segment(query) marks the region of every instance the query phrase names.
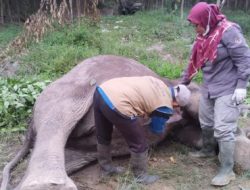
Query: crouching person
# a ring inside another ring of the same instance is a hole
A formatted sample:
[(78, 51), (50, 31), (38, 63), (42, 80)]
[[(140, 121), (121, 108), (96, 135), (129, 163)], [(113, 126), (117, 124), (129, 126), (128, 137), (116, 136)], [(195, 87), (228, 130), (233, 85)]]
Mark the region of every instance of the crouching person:
[(111, 156), (111, 141), (113, 129), (113, 125), (117, 128), (125, 139), (129, 147), (131, 154), (131, 167), (137, 182), (145, 184), (150, 184), (156, 181), (160, 177), (153, 175), (148, 175), (147, 170), (148, 144), (147, 145), (141, 120), (146, 117), (151, 117), (151, 128), (153, 132), (160, 133), (164, 132), (165, 123), (173, 113), (173, 104), (175, 102), (181, 106), (185, 106), (189, 102), (190, 92), (184, 85), (180, 85), (173, 87), (168, 87), (159, 79), (149, 76), (145, 76), (141, 77), (129, 77), (115, 78), (107, 81), (97, 87), (94, 96), (94, 110), (97, 140), (98, 161), (101, 169), (101, 173), (107, 175), (123, 173), (123, 168), (113, 166)]

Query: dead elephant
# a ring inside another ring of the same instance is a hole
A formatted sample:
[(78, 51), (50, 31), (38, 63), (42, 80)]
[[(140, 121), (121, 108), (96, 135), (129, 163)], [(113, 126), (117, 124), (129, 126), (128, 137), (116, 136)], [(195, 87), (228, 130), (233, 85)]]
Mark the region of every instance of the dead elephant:
[[(23, 148), (11, 162), (5, 167), (1, 190), (5, 190), (9, 179), (9, 172), (22, 157), (26, 154), (31, 146), (34, 146), (27, 170), (22, 180), (16, 189), (20, 190), (57, 189), (63, 190), (73, 189), (77, 189), (72, 180), (68, 177), (67, 173), (74, 171), (96, 159), (96, 140), (92, 104), (93, 94), (96, 86), (109, 79), (117, 77), (128, 76), (144, 76), (148, 75), (161, 78), (149, 69), (136, 61), (127, 58), (109, 55), (97, 56), (86, 60), (79, 64), (68, 73), (48, 86), (37, 99), (33, 111), (33, 116)], [(118, 132), (115, 132), (113, 139), (114, 150), (113, 155), (121, 155), (129, 153), (123, 140), (120, 136)], [(147, 132), (149, 144), (156, 144), (161, 141), (164, 137), (160, 138)], [(182, 120), (181, 116), (176, 112), (172, 119), (172, 124), (169, 124), (169, 131), (176, 124)], [(164, 81), (169, 85), (171, 81), (165, 79)], [(67, 149), (65, 154), (65, 147), (71, 149)], [(145, 127), (146, 132), (148, 127)]]
[[(134, 60), (122, 57), (109, 55), (103, 55), (90, 58), (79, 64), (69, 72), (59, 79), (49, 85), (41, 94), (36, 101), (33, 111), (33, 117), (29, 127), (23, 147), (13, 160), (4, 167), (1, 190), (6, 190), (10, 175), (10, 171), (18, 162), (22, 157), (28, 153), (29, 148), (33, 147), (33, 149), (28, 167), (22, 180), (15, 189), (20, 190), (76, 190), (77, 188), (73, 181), (67, 175), (88, 164), (96, 159), (96, 140), (92, 104), (94, 91), (96, 86), (109, 79), (117, 77), (132, 76), (153, 76), (159, 78), (154, 72)], [(173, 115), (166, 131), (162, 137), (156, 136), (149, 132), (147, 124), (145, 129), (149, 145), (155, 145), (160, 142), (174, 129), (188, 126), (192, 134), (196, 134), (196, 138), (192, 138), (191, 146), (200, 142), (200, 130), (197, 120), (199, 92), (199, 88), (196, 84), (191, 84), (192, 97), (191, 104), (181, 110), (175, 110), (175, 115)], [(124, 140), (117, 131), (114, 131), (112, 143), (113, 149), (112, 155), (119, 155), (130, 154)], [(165, 79), (161, 79), (168, 85), (173, 85), (178, 82)], [(185, 130), (178, 130), (180, 132)]]

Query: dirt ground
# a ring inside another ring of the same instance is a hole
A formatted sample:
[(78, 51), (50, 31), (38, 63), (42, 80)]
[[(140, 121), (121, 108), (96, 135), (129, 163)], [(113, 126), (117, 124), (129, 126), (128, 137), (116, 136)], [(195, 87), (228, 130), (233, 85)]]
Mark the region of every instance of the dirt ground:
[[(151, 152), (149, 163), (149, 173), (160, 175), (160, 180), (152, 185), (145, 186), (136, 184), (133, 180), (133, 178), (129, 170), (122, 176), (115, 176), (110, 178), (99, 180), (99, 169), (97, 164), (88, 167), (72, 176), (73, 179), (81, 190), (86, 189), (97, 189), (114, 190), (112, 189), (121, 190), (143, 190), (141, 189), (150, 190), (202, 190), (200, 189), (209, 190), (213, 190), (217, 189), (226, 190), (236, 190), (242, 187), (246, 190), (248, 187), (250, 190), (250, 173), (246, 172), (242, 172), (238, 175), (236, 180), (228, 186), (223, 188), (217, 188), (210, 186), (210, 180), (215, 174), (219, 164), (216, 157), (208, 159), (195, 159), (188, 157), (188, 152), (193, 150), (183, 145), (173, 142), (167, 141)], [(123, 166), (129, 169), (128, 162), (128, 158), (120, 160), (115, 160), (115, 163)]]
[[(150, 151), (149, 164), (149, 173), (160, 175), (160, 180), (153, 184), (147, 186), (135, 183), (132, 175), (129, 169), (129, 157), (118, 158), (114, 159), (114, 164), (124, 166), (127, 170), (123, 175), (104, 178), (100, 178), (99, 173), (99, 168), (97, 162), (84, 168), (70, 176), (76, 184), (79, 190), (250, 190), (250, 171), (241, 171), (236, 168), (235, 169), (237, 176), (236, 180), (232, 182), (226, 187), (217, 188), (210, 185), (210, 181), (215, 174), (219, 166), (219, 163), (217, 157), (206, 159), (196, 159), (192, 158), (187, 154), (194, 149), (167, 139), (155, 148)], [(24, 135), (2, 135), (0, 138), (0, 183), (2, 176), (2, 171), (5, 164), (12, 159), (21, 146), (23, 141)], [(23, 176), (26, 169), (29, 157), (24, 159), (12, 173), (11, 182), (13, 187), (19, 183)], [(250, 118), (249, 116), (245, 118), (242, 117), (239, 124), (240, 127), (245, 127), (250, 126)]]
[[(70, 176), (76, 184), (79, 190), (143, 190), (141, 189), (150, 190), (228, 190), (250, 190), (250, 172), (238, 172), (236, 180), (226, 187), (220, 188), (211, 187), (210, 182), (211, 178), (215, 175), (219, 164), (216, 157), (207, 159), (194, 159), (188, 156), (188, 152), (193, 150), (192, 149), (178, 143), (167, 140), (162, 143), (156, 148), (150, 152), (149, 167), (149, 173), (160, 175), (160, 180), (154, 184), (146, 186), (144, 185), (136, 184), (129, 169), (129, 157), (122, 158), (113, 160), (115, 164), (124, 166), (127, 170), (124, 175), (104, 178), (101, 179), (99, 175), (99, 166), (95, 163), (82, 169), (78, 172)], [(14, 136), (1, 137), (0, 153), (1, 151), (0, 160), (0, 175), (3, 168), (7, 161), (11, 159), (19, 148), (22, 141), (22, 135)], [(25, 159), (14, 171), (11, 182), (14, 187), (21, 179), (27, 165), (27, 159)], [(240, 189), (241, 186), (244, 189)]]

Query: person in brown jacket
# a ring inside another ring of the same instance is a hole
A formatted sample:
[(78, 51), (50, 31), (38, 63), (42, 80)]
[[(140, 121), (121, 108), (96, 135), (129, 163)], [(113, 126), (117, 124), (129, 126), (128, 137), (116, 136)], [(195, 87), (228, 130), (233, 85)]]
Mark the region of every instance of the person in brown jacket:
[(164, 132), (166, 122), (173, 113), (173, 103), (176, 102), (180, 106), (184, 106), (189, 102), (190, 92), (185, 85), (180, 85), (173, 87), (168, 87), (159, 79), (149, 76), (145, 76), (141, 77), (129, 77), (115, 78), (107, 81), (97, 87), (94, 96), (94, 112), (97, 138), (98, 144), (97, 142), (98, 160), (102, 174), (107, 175), (123, 173), (123, 168), (113, 166), (111, 156), (111, 142), (113, 127), (113, 125), (119, 130), (125, 139), (129, 147), (131, 154), (131, 167), (137, 182), (145, 184), (149, 184), (154, 182), (160, 177), (153, 175), (147, 175), (147, 166), (148, 146), (144, 135), (144, 131), (141, 125), (141, 119), (150, 117), (151, 121), (150, 128), (152, 132), (159, 134)]

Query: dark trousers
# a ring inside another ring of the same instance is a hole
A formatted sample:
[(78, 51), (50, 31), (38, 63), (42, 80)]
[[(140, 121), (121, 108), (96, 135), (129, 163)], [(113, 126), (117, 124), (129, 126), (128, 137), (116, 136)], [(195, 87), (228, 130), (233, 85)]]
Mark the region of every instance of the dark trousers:
[(113, 128), (113, 124), (118, 129), (125, 139), (129, 147), (129, 148), (132, 152), (139, 153), (144, 152), (148, 147), (145, 136), (144, 131), (140, 123), (141, 118), (140, 117), (130, 118), (128, 116), (122, 115), (119, 111), (113, 110), (106, 104), (102, 97), (96, 89), (94, 96), (94, 112), (96, 131), (97, 136), (97, 140), (99, 144), (110, 145), (112, 136)]

